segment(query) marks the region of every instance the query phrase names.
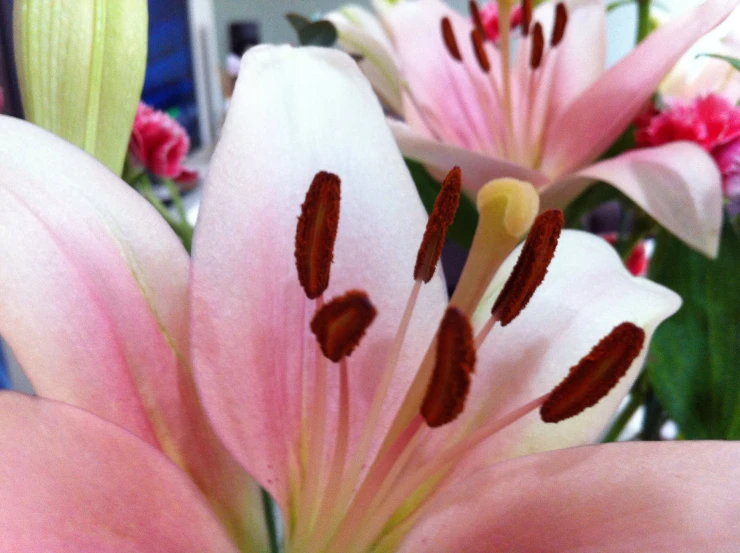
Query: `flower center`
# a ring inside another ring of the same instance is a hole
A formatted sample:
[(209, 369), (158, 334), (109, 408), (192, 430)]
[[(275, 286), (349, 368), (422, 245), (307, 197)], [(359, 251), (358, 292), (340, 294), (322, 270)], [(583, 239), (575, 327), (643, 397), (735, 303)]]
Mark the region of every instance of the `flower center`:
[[(328, 284), (339, 213), (340, 178), (325, 172), (318, 173), (311, 184), (297, 226), (295, 256), (299, 279), (308, 297), (316, 300), (317, 310), (309, 326), (317, 339), (315, 380), (310, 412), (304, 407), (304, 416), (310, 419), (301, 438), (302, 463), (286, 524), (286, 551), (309, 553), (335, 551), (363, 553), (382, 543), (390, 544), (402, 537), (407, 523), (422, 512), (431, 491), (448, 477), (455, 462), (496, 433), (540, 407), (542, 419), (552, 423), (570, 418), (602, 399), (621, 378), (642, 349), (645, 332), (628, 322), (618, 326), (572, 369), (566, 379), (554, 391), (534, 399), (511, 412), (468, 433), (458, 434), (432, 459), (410, 469), (408, 465), (430, 433), (456, 420), (465, 409), (465, 402), (474, 379), (476, 352), (496, 323), (505, 326), (520, 314), (544, 279), (563, 227), (562, 213), (553, 209), (534, 218), (538, 205), (536, 193), (528, 183), (507, 179), (491, 182), (482, 189), (478, 199), (481, 217), (468, 261), (459, 284), (442, 319), (433, 343), (420, 363), (417, 375), (385, 436), (378, 434), (378, 423), (398, 361), (421, 285), (431, 280), (449, 227), (458, 205), (462, 183), (460, 168), (454, 168), (444, 181), (427, 225), (414, 268), (414, 285), (393, 342), (388, 349), (379, 381), (355, 446), (349, 450), (350, 395), (348, 358), (358, 346), (377, 313), (366, 293), (357, 289), (324, 303), (323, 294)], [(530, 231), (514, 269), (493, 306), (490, 319), (475, 336), (469, 319), (498, 267), (531, 225)], [(336, 413), (328, 410), (327, 361), (338, 363), (339, 381)], [(325, 440), (327, 426), (337, 431), (333, 439)], [(327, 425), (330, 416), (336, 416), (336, 425)]]
[[(440, 22), (442, 41), (449, 56), (462, 71), (452, 71), (451, 98), (456, 97), (465, 118), (465, 132), (450, 134), (451, 130), (441, 125), (439, 116), (415, 99), (413, 91), (407, 86), (407, 94), (429, 133), (436, 138), (535, 169), (540, 169), (553, 86), (556, 75), (558, 48), (565, 36), (568, 19), (567, 7), (561, 2), (556, 5), (549, 41), (545, 38), (545, 31), (541, 22), (532, 22), (532, 0), (523, 0), (520, 10), (510, 2), (499, 1), (495, 24), (497, 33), (490, 33), (490, 17), (483, 18), (481, 13), (496, 5), (489, 4), (482, 11), (474, 0), (469, 3), (473, 28), (469, 36), (461, 37), (459, 25), (446, 16)], [(472, 112), (466, 101), (466, 87), (472, 87), (483, 117)], [(461, 47), (468, 39), (471, 47), (467, 49)], [(513, 53), (516, 45), (516, 60), (512, 67)]]

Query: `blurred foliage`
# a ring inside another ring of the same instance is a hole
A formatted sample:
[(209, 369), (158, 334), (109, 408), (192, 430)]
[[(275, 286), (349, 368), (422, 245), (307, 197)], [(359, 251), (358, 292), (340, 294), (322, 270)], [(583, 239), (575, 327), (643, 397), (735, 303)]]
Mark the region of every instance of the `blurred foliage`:
[(740, 439), (740, 287), (737, 282), (740, 268), (740, 238), (727, 223), (723, 228), (720, 251), (717, 259), (711, 260), (689, 248), (665, 230), (661, 230), (656, 237), (655, 255), (651, 263), (650, 274), (651, 279), (672, 289), (682, 296), (684, 303), (680, 310), (659, 327), (652, 342), (652, 351), (648, 366), (649, 376), (658, 398), (671, 418), (677, 423), (684, 436), (689, 439)]

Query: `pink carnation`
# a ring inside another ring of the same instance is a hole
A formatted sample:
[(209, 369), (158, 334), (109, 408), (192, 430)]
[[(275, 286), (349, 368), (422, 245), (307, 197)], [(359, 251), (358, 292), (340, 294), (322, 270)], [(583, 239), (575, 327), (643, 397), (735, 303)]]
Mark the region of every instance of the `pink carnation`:
[[(480, 9), (480, 15), (482, 23), (488, 39), (494, 42), (498, 40), (499, 34), (499, 23), (498, 6), (497, 2), (489, 2)], [(522, 9), (521, 5), (517, 5), (512, 9), (510, 23), (512, 29), (520, 25), (522, 21)]]
[(734, 106), (724, 97), (714, 94), (710, 94), (687, 102), (676, 100), (669, 100), (664, 111), (653, 110), (639, 117), (635, 122), (637, 129), (635, 135), (637, 146), (655, 146), (675, 141), (685, 140), (697, 143), (714, 158), (722, 175), (724, 194), (731, 199), (740, 196), (740, 108)]
[(140, 101), (135, 118), (129, 148), (129, 159), (132, 164), (142, 167), (159, 177), (171, 179), (181, 185), (194, 184), (198, 176), (198, 172), (184, 167), (182, 163), (190, 147), (190, 141), (186, 131), (178, 122), (164, 112), (158, 111)]

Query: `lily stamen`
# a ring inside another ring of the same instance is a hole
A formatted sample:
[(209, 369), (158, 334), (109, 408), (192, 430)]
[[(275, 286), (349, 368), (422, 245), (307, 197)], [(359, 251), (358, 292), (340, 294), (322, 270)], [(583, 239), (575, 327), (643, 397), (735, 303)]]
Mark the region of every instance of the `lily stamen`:
[[(476, 129), (475, 136), (477, 147), (482, 148), (486, 143), (485, 133), (491, 139), (495, 130), (495, 126), (492, 126), (490, 118), (488, 122), (481, 122), (479, 117), (470, 112), (470, 108), (464, 103), (464, 95), (459, 88), (460, 84), (454, 74), (450, 74), (452, 89), (460, 100), (466, 120), (470, 127)], [(451, 21), (447, 16), (441, 19), (441, 33), (447, 52), (457, 65), (461, 66), (472, 80), (471, 68), (463, 60), (462, 54), (457, 41)], [(475, 86), (475, 91), (479, 102), (486, 102), (487, 98), (483, 90)]]
[(453, 220), (458, 207), (462, 186), (462, 175), (459, 167), (454, 167), (444, 180), (427, 223), (423, 239), (417, 254), (417, 259), (414, 271), (414, 285), (384, 368), (380, 381), (374, 395), (355, 455), (355, 461), (349, 468), (336, 505), (336, 511), (341, 513), (342, 507), (349, 501), (356, 481), (362, 469), (362, 461), (367, 455), (379, 416), (395, 371), (410, 319), (422, 284), (429, 281), (435, 272), (447, 231)]
[(530, 26), (532, 21), (532, 0), (522, 0), (522, 22), (521, 20), (522, 35), (523, 37), (527, 37), (529, 33)]
[(462, 187), (462, 175), (459, 167), (454, 167), (448, 174), (442, 184), (431, 213), (429, 217), (421, 245), (418, 252), (414, 272), (414, 280), (422, 280), (426, 283), (430, 281), (434, 273), (442, 251), (448, 228), (452, 223), (458, 208)]
[[(328, 287), (340, 212), (341, 181), (336, 175), (322, 170), (315, 175), (307, 192), (296, 227), (295, 246), (295, 259), (299, 281), (309, 299), (315, 299), (317, 313), (323, 309), (323, 293)], [(306, 386), (302, 386), (303, 405), (313, 405), (310, 413), (305, 407), (303, 414), (304, 422), (310, 429), (305, 443), (299, 444), (307, 465), (317, 469), (314, 477), (302, 480), (298, 510), (298, 520), (304, 525), (296, 529), (298, 536), (313, 524), (313, 518), (305, 514), (315, 512), (315, 507), (320, 499), (320, 483), (324, 476), (323, 455), (326, 420), (327, 383), (327, 365), (325, 357), (317, 346), (315, 358), (315, 375), (313, 399), (310, 403), (305, 401), (309, 395)]]
[(542, 419), (546, 422), (558, 422), (574, 416), (594, 405), (610, 391), (625, 374), (642, 349), (645, 341), (645, 331), (633, 324), (626, 322), (619, 325), (596, 345), (578, 364), (572, 367), (564, 381), (555, 388), (541, 410)]
[(544, 35), (542, 26), (538, 21), (534, 27), (532, 38), (532, 43), (530, 53), (530, 67), (533, 72), (539, 68), (542, 61), (544, 49)]
[(382, 531), (388, 520), (423, 486), (432, 480), (437, 485), (450, 474), (449, 469), (458, 460), (485, 441), (539, 408), (543, 421), (559, 422), (578, 415), (587, 408), (594, 405), (608, 394), (631, 365), (644, 346), (644, 331), (631, 323), (622, 323), (603, 339), (576, 365), (570, 371), (568, 377), (551, 392), (538, 397), (494, 420), (458, 441), (414, 472), (373, 510), (373, 520), (365, 523), (362, 534), (365, 541), (356, 540), (351, 544), (355, 547), (369, 545), (378, 533)]
[(484, 73), (489, 74), (491, 69), (490, 61), (484, 46), (484, 35), (476, 29), (471, 30), (471, 41), (478, 65)]
[[(325, 551), (365, 551), (392, 527), (387, 526), (402, 511), (401, 521), (421, 510), (430, 490), (448, 477), (455, 460), (540, 407), (543, 420), (561, 421), (596, 403), (611, 390), (642, 349), (644, 332), (627, 322), (619, 326), (574, 367), (564, 384), (470, 433), (453, 431), (450, 444), (435, 456), (412, 468), (412, 460), (424, 458), (422, 446), (438, 428), (454, 422), (463, 413), (479, 348), (497, 321), (504, 327), (523, 311), (547, 273), (563, 226), (563, 214), (554, 209), (535, 216), (539, 206), (536, 193), (530, 184), (508, 178), (487, 184), (480, 192), (478, 201), (481, 217), (466, 267), (433, 340), (383, 442), (374, 455), (369, 455), (379, 418), (398, 365), (400, 354), (421, 285), (432, 280), (449, 225), (453, 222), (462, 189), (462, 174), (457, 166), (447, 174), (430, 215), (416, 259), (412, 291), (362, 427), (358, 442), (350, 454), (350, 391), (348, 357), (354, 352), (377, 313), (366, 293), (355, 289), (324, 304), (323, 293), (328, 283), (334, 238), (338, 216), (338, 178), (322, 171), (314, 179), (302, 209), (296, 235), (296, 259), (299, 272), (308, 275), (308, 294), (318, 292), (315, 314), (309, 326), (316, 337), (315, 406), (302, 467), (302, 479), (297, 488), (295, 526), (286, 529), (288, 549), (313, 553)], [(474, 341), (470, 318), (497, 269), (529, 228), (529, 233), (512, 272), (491, 309), (491, 319)], [(329, 396), (328, 359), (338, 364), (337, 421), (327, 421)], [(336, 194), (322, 194), (322, 186), (333, 190), (336, 182)], [(323, 205), (321, 198), (336, 198), (336, 202)], [(337, 434), (330, 440), (325, 440), (328, 428)]]
[(555, 22), (552, 33), (551, 40), (551, 47), (554, 48), (561, 42), (564, 36), (568, 19), (567, 9), (564, 3), (560, 2), (556, 5), (555, 18)]
[(339, 217), (340, 181), (336, 175), (323, 171), (316, 174), (310, 186), (298, 220), (295, 243), (295, 256), (299, 280), (309, 299), (316, 299), (325, 291), (329, 283), (329, 276)]
[[(448, 423), (455, 419), (462, 411), (470, 384), (470, 377), (475, 365), (475, 350), (472, 339), (472, 330), (466, 316), (452, 306), (445, 312), (437, 336), (437, 353), (434, 371), (420, 413), (415, 416), (393, 445), (375, 461), (352, 502), (347, 518), (351, 520), (360, 513), (375, 511), (374, 507), (381, 502), (415, 450), (421, 434), (425, 428), (434, 428)], [(343, 529), (332, 542), (330, 550), (344, 551), (351, 550), (357, 538), (355, 525), (344, 520)]]
[(331, 360), (339, 363), (339, 390), (337, 434), (333, 458), (325, 491), (318, 510), (319, 515), (313, 527), (320, 531), (328, 525), (341, 487), (341, 481), (347, 459), (349, 436), (350, 404), (347, 359), (358, 345), (377, 313), (366, 294), (361, 291), (351, 291), (343, 296), (334, 299), (318, 311), (311, 323), (311, 327), (325, 356)]
[(377, 314), (366, 293), (358, 290), (352, 290), (342, 296), (332, 300), (317, 311), (310, 325), (311, 330), (315, 334), (323, 354), (329, 359), (335, 363), (346, 357), (351, 355)]
[(491, 308), (491, 316), (476, 336), (475, 347), (480, 347), (496, 323), (500, 322), (502, 327), (508, 325), (524, 309), (534, 293), (544, 279), (549, 265), (553, 258), (560, 234), (564, 226), (564, 220), (561, 210), (548, 210), (539, 215), (535, 220), (529, 233), (516, 264), (498, 297)]
[(444, 17), (441, 21), (441, 30), (444, 43), (450, 56), (457, 61), (462, 61), (462, 57), (449, 17)]
[[(538, 160), (544, 133), (532, 136), (533, 119), (538, 116), (540, 104), (547, 101), (547, 96), (553, 76), (551, 54), (564, 38), (568, 19), (567, 7), (561, 2), (557, 5), (555, 11), (555, 20), (548, 47), (546, 43), (542, 24), (538, 22), (532, 26), (532, 1), (524, 1), (522, 5), (522, 28), (520, 48), (528, 48), (527, 61), (528, 73), (517, 75), (522, 85), (521, 96), (525, 105), (522, 136), (517, 137), (514, 128), (511, 81), (514, 77), (510, 69), (511, 41), (510, 2), (499, 2), (499, 23), (501, 32), (499, 42), (500, 75), (502, 90), (491, 72), (491, 58), (486, 50), (486, 42), (479, 11), (476, 2), (470, 2), (470, 10), (473, 26), (470, 37), (472, 49), (480, 70), (488, 76), (489, 92), (479, 90), (473, 75), (470, 80), (481, 105), (488, 106), (493, 99), (508, 123), (503, 126), (491, 117), (488, 109), (483, 110), (489, 127), (490, 143), (507, 158), (518, 163), (525, 162), (529, 152), (535, 152), (534, 159)], [(462, 57), (449, 18), (444, 18), (442, 25), (443, 40), (451, 57), (461, 63)], [(463, 63), (469, 72), (472, 65)], [(480, 138), (477, 127), (471, 126), (476, 129), (476, 135)]]
[(485, 27), (484, 27), (480, 12), (479, 7), (476, 0), (469, 0), (469, 12), (474, 25), (474, 29), (478, 34), (481, 39), (485, 40), (486, 36)]
[(434, 428), (451, 422), (462, 412), (470, 385), (470, 376), (474, 371), (476, 359), (470, 324), (465, 315), (457, 308), (449, 307), (442, 320), (437, 337), (437, 351), (435, 364), (424, 401), (421, 407), (421, 413), (429, 427)]
[(536, 290), (545, 278), (548, 267), (554, 256), (558, 241), (564, 225), (564, 218), (561, 210), (549, 210), (538, 215), (533, 224), (514, 268), (492, 308), (492, 316), (501, 321), (502, 326), (506, 326), (521, 313), (528, 303)]

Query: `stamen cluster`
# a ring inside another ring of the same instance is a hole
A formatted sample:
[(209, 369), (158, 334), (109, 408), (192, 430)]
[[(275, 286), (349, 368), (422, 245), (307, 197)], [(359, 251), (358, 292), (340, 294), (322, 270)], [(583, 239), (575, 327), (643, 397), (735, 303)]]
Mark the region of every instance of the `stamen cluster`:
[[(316, 312), (310, 324), (318, 344), (310, 435), (303, 437), (304, 462), (297, 486), (292, 523), (287, 527), (288, 549), (313, 553), (333, 551), (367, 551), (387, 530), (388, 521), (414, 496), (414, 501), (424, 501), (431, 482), (439, 486), (455, 461), (501, 430), (540, 407), (543, 421), (557, 422), (576, 415), (605, 396), (628, 369), (643, 347), (644, 332), (630, 322), (619, 325), (573, 368), (559, 387), (472, 432), (460, 436), (452, 445), (414, 471), (403, 471), (426, 435), (456, 420), (463, 412), (475, 371), (477, 351), (496, 322), (504, 326), (520, 315), (545, 278), (564, 224), (561, 211), (549, 210), (536, 217), (514, 269), (493, 306), (490, 320), (476, 337), (467, 312), (451, 303), (446, 310), (428, 354), (421, 362), (418, 374), (429, 374), (417, 404), (413, 384), (403, 405), (412, 404), (418, 411), (408, 422), (399, 411), (381, 446), (371, 455), (376, 428), (397, 363), (421, 285), (432, 280), (449, 224), (454, 220), (462, 188), (462, 172), (455, 166), (444, 181), (427, 224), (414, 269), (414, 284), (395, 339), (389, 348), (381, 376), (357, 443), (349, 448), (350, 395), (348, 357), (358, 348), (377, 314), (366, 292), (353, 289), (325, 304), (323, 294), (328, 286), (339, 215), (340, 178), (323, 170), (314, 177), (303, 205), (296, 229), (295, 256), (299, 280), (309, 299), (316, 299)], [(331, 451), (326, 452), (325, 425), (328, 414), (327, 360), (339, 364), (336, 434)]]

